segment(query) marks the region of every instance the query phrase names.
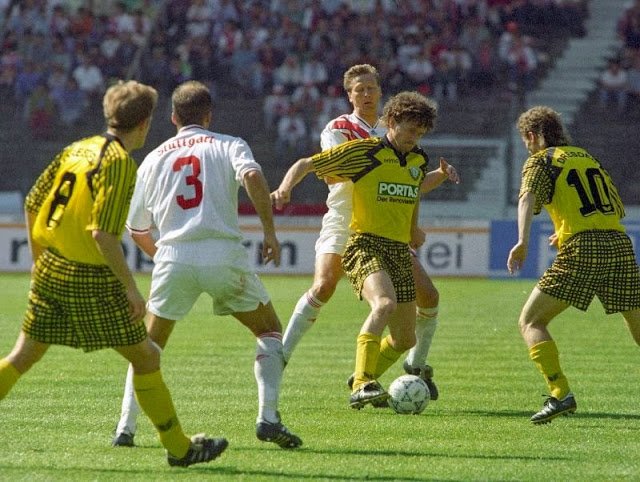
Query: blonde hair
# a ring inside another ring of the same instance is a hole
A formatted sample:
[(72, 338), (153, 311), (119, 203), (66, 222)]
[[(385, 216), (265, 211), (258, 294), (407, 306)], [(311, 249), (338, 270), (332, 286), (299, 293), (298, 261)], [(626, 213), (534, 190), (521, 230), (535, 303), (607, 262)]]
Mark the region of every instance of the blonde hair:
[(120, 80), (108, 88), (103, 99), (103, 112), (106, 123), (108, 127), (124, 131), (130, 131), (152, 115), (157, 104), (158, 94), (156, 90), (152, 87), (133, 80), (125, 81)]
[(346, 92), (350, 92), (356, 78), (360, 76), (370, 74), (374, 76), (376, 81), (379, 86), (380, 84), (380, 76), (377, 69), (373, 66), (369, 64), (359, 64), (351, 67), (344, 73), (343, 80), (343, 87)]

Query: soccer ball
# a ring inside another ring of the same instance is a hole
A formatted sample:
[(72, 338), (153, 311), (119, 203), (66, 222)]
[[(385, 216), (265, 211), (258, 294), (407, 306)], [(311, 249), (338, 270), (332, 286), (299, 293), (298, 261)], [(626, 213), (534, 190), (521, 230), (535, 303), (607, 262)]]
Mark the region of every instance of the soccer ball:
[(430, 399), (430, 393), (428, 387), (424, 381), (417, 376), (407, 374), (399, 377), (392, 382), (388, 390), (390, 397), (388, 401), (389, 405), (396, 413), (403, 414), (418, 414), (422, 413), (428, 404)]

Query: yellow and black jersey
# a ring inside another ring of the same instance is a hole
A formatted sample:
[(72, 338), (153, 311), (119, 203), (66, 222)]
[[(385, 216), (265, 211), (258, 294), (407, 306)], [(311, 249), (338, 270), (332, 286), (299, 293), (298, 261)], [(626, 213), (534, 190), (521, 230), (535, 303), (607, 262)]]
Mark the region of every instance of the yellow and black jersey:
[(623, 204), (610, 176), (597, 159), (581, 148), (573, 146), (561, 146), (544, 149), (528, 158), (523, 168), (520, 195), (530, 191), (536, 195), (536, 203), (533, 214), (539, 214), (544, 205), (553, 221), (559, 245), (577, 233), (589, 230), (610, 230), (625, 231), (621, 221), (625, 214)]
[(82, 139), (70, 145), (58, 155), (36, 181), (25, 201), (25, 208), (36, 216), (32, 234), (34, 241), (46, 248), (51, 248), (67, 259), (90, 264), (106, 264), (92, 236), (92, 230), (99, 230), (118, 236), (122, 235), (135, 182), (137, 165), (116, 137), (105, 134)]
[(395, 150), (386, 137), (382, 138), (373, 137), (368, 139), (355, 140), (341, 144), (317, 154), (312, 157), (316, 175), (321, 179), (328, 176), (351, 180), (353, 184), (353, 206), (350, 229), (358, 233), (369, 233), (405, 243), (409, 243), (412, 214), (420, 195), (420, 186), (426, 174), (428, 159), (427, 154), (418, 147), (404, 155)]

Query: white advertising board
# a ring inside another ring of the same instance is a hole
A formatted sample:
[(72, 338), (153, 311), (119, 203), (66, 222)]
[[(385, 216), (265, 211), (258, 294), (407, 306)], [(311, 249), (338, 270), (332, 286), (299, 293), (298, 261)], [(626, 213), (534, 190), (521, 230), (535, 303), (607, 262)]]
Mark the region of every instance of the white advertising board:
[[(488, 276), (489, 244), (489, 230), (488, 222), (486, 227), (442, 227), (426, 228), (427, 241), (418, 254), (426, 269), (431, 275), (454, 276)], [(250, 261), (258, 273), (283, 274), (312, 274), (314, 269), (315, 253), (314, 248), (320, 226), (318, 222), (318, 226), (300, 227), (278, 226), (278, 236), (282, 246), (282, 261), (280, 267), (276, 267), (271, 264), (265, 266), (261, 262), (260, 256), (262, 236), (260, 229), (254, 225), (241, 226), (245, 237), (245, 244)], [(9, 272), (26, 272), (30, 270), (31, 260), (24, 226), (20, 224), (0, 225), (0, 271)], [(123, 239), (123, 244), (129, 265), (134, 271), (145, 272), (151, 271), (152, 263), (134, 244), (127, 234)]]

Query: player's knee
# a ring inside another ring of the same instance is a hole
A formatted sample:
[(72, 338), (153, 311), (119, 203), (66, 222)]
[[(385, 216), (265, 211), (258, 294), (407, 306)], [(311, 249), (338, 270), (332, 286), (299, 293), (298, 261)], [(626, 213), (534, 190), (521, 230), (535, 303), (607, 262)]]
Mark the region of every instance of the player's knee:
[(393, 348), (398, 352), (404, 352), (410, 349), (415, 346), (416, 342), (415, 332), (407, 332), (409, 333), (404, 333), (400, 335), (393, 336)]
[(332, 297), (337, 287), (338, 279), (328, 276), (320, 279), (316, 281), (312, 287), (311, 291), (314, 297), (321, 301), (325, 303)]
[(387, 318), (393, 314), (397, 308), (397, 303), (395, 300), (388, 297), (378, 297), (372, 305), (372, 312), (376, 318)]

